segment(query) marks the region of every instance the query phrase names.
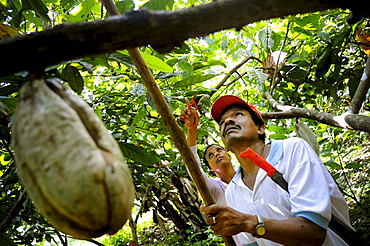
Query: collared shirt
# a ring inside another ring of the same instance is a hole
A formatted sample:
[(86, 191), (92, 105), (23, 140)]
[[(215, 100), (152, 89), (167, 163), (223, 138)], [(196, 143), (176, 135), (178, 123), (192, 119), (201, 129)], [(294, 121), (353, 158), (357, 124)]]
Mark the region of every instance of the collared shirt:
[[(332, 213), (350, 226), (347, 204), (330, 174), (316, 154), (304, 139), (296, 138), (282, 140), (272, 140), (270, 152), (267, 161), (283, 174), (284, 179), (288, 182), (289, 193), (276, 184), (271, 178), (267, 176), (265, 171), (260, 169), (257, 174), (253, 190), (249, 189), (243, 182), (241, 168), (240, 168), (229, 185), (225, 194), (228, 206), (247, 214), (256, 214), (269, 219), (283, 220), (299, 216), (310, 220), (321, 227), (328, 230), (327, 236), (323, 245), (348, 245), (327, 227)], [(280, 244), (261, 238), (254, 238), (250, 233), (241, 233), (237, 235), (240, 245), (274, 245), (280, 245)]]

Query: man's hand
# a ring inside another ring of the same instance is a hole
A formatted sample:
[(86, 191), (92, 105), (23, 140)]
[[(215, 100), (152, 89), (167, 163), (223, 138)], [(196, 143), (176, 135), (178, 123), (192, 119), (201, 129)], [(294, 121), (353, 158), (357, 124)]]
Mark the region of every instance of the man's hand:
[[(305, 245), (313, 246), (314, 245), (322, 245), (325, 239), (326, 234), (326, 230), (307, 219), (302, 217), (295, 217), (285, 220), (273, 220), (264, 218), (266, 227), (266, 233), (263, 238), (288, 246)], [(235, 235), (241, 232), (247, 232), (253, 234), (255, 233), (255, 228), (258, 222), (256, 216), (239, 212), (229, 207), (215, 204), (206, 207), (201, 205), (200, 209), (204, 212), (205, 215), (209, 215), (205, 220), (208, 225), (211, 225), (211, 228), (216, 234), (230, 236)]]
[(200, 117), (196, 109), (192, 107), (188, 99), (186, 97), (185, 99), (188, 106), (182, 110), (181, 114), (179, 117), (179, 121), (182, 121), (187, 129), (196, 129), (198, 125)]
[(256, 216), (242, 213), (229, 207), (215, 204), (206, 207), (204, 206), (199, 207), (203, 211), (205, 215), (209, 215), (205, 221), (208, 225), (211, 225), (211, 229), (218, 235), (223, 235), (230, 236), (235, 235), (241, 232), (247, 232), (254, 233), (254, 229), (257, 224), (257, 220)]

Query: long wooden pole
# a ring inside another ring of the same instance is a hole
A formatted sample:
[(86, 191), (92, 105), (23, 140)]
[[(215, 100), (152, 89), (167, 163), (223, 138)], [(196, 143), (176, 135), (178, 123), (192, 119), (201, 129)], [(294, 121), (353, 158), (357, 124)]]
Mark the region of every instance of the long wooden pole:
[[(130, 48), (128, 51), (144, 83), (160, 115), (166, 126), (175, 145), (181, 154), (190, 174), (194, 181), (202, 197), (204, 202), (207, 206), (215, 203), (215, 202), (209, 191), (201, 171), (187, 143), (185, 135), (182, 129), (178, 125), (154, 78), (145, 61), (140, 53), (138, 48)], [(102, 0), (102, 3), (110, 16), (117, 15), (121, 15), (113, 1), (114, 0)], [(232, 237), (228, 236), (222, 236), (223, 240), (227, 246), (234, 246), (236, 245)]]

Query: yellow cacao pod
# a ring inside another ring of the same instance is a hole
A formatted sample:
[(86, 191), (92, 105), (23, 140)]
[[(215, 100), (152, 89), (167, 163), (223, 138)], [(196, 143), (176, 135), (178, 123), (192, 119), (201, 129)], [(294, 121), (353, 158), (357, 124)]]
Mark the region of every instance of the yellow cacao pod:
[(99, 118), (82, 99), (74, 95), (66, 87), (57, 80), (53, 79), (46, 81), (42, 79), (35, 79), (22, 87), (19, 93), (19, 99), (12, 128), (12, 143), (15, 153), (15, 159), (19, 177), (34, 205), (55, 228), (76, 238), (83, 239), (89, 239), (106, 234), (114, 234), (125, 224), (130, 214), (134, 199), (134, 188), (130, 173), (117, 142), (108, 132), (106, 128)]

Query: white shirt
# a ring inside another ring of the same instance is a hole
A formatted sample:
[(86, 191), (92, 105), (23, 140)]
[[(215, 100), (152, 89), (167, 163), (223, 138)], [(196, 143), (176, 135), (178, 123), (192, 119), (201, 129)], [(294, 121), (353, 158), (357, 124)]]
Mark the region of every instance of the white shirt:
[[(190, 146), (190, 148), (194, 157), (195, 157), (196, 161), (199, 166), (206, 183), (211, 195), (214, 199), (216, 204), (227, 205), (225, 197), (225, 193), (226, 189), (228, 186), (228, 184), (224, 182), (220, 179), (218, 177), (212, 178), (208, 177), (204, 172), (201, 166), (199, 155), (198, 155), (196, 146)], [(240, 245), (237, 236), (233, 236), (234, 241), (236, 245)]]
[[(296, 138), (281, 140), (272, 140), (270, 152), (267, 161), (275, 167), (283, 176), (288, 183), (289, 194), (279, 186), (268, 176), (264, 170), (260, 169), (257, 174), (253, 190), (251, 190), (243, 183), (240, 168), (227, 189), (225, 194), (228, 206), (247, 214), (257, 214), (263, 217), (271, 219), (283, 220), (298, 216), (306, 218), (320, 226), (328, 230), (327, 236), (323, 245), (347, 245), (341, 238), (328, 228), (328, 224), (332, 213), (348, 225), (350, 226), (347, 204), (330, 174), (316, 154), (304, 139)], [(240, 245), (267, 245), (271, 246), (280, 244), (261, 238), (254, 238), (250, 233), (241, 233), (237, 235)]]

